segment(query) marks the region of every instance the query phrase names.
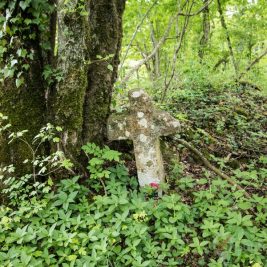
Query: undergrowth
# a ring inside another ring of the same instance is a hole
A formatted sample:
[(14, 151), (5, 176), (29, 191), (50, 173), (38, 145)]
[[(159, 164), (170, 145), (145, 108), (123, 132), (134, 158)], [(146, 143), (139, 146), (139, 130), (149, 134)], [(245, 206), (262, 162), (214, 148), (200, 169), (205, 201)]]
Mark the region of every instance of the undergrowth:
[(196, 144), (205, 149), (207, 154), (210, 153), (219, 157), (225, 157), (231, 154), (231, 159), (249, 159), (256, 158), (261, 154), (267, 154), (267, 98), (257, 92), (241, 87), (235, 89), (226, 87), (219, 89), (209, 88), (207, 85), (206, 89), (201, 88), (191, 89), (177, 90), (169, 94), (168, 106), (164, 108), (170, 110), (178, 118), (185, 123), (184, 124), (182, 135), (188, 140), (192, 141)]
[[(93, 144), (89, 144), (83, 148), (89, 156), (89, 169), (94, 170), (98, 169), (101, 175), (90, 177), (86, 184), (79, 183), (79, 176), (62, 180), (55, 185), (51, 177), (45, 185), (46, 190), (40, 189), (37, 195), (30, 196), (15, 206), (11, 205), (1, 206), (0, 237), (0, 260), (1, 266), (138, 266), (264, 266), (266, 262), (266, 250), (267, 232), (263, 225), (266, 220), (265, 210), (267, 201), (264, 197), (253, 194), (249, 200), (240, 191), (234, 192), (227, 183), (219, 179), (202, 179), (198, 180), (178, 179), (179, 194), (166, 192), (161, 200), (153, 197), (153, 189), (147, 187), (139, 191), (135, 177), (130, 177), (124, 165), (120, 161), (118, 152), (111, 150), (107, 147), (103, 150)], [(193, 190), (199, 184), (208, 185), (208, 189)], [(188, 191), (191, 191), (190, 204), (187, 200)], [(173, 174), (180, 172), (175, 168)], [(18, 194), (23, 194), (21, 188)]]
[[(33, 170), (19, 178), (13, 165), (0, 168), (0, 180), (2, 203), (0, 207), (0, 266), (115, 266), (158, 266), (261, 267), (266, 266), (267, 250), (266, 210), (267, 200), (265, 196), (267, 171), (266, 142), (266, 99), (254, 93), (240, 90), (222, 92), (209, 89), (190, 92), (185, 90), (169, 96), (170, 101), (167, 108), (183, 122), (184, 126), (180, 136), (186, 139), (200, 149), (212, 162), (229, 175), (251, 195), (249, 199), (244, 193), (199, 165), (196, 160), (191, 161), (189, 151), (179, 145), (180, 160), (168, 165), (167, 184), (161, 184), (164, 193), (162, 198), (157, 198), (154, 187), (139, 188), (136, 177), (130, 175), (125, 162), (121, 161), (122, 154), (107, 147), (101, 148), (92, 143), (81, 147), (88, 158), (88, 177), (70, 176), (63, 172), (66, 178), (57, 177), (59, 168), (65, 168), (71, 171), (72, 165), (60, 151), (46, 157), (38, 155), (38, 145), (47, 140), (56, 144), (60, 142), (57, 134), (61, 129), (48, 124), (28, 146), (34, 150), (33, 158), (24, 160)], [(24, 132), (9, 135), (10, 141), (22, 139)], [(11, 126), (6, 122), (7, 118), (2, 115), (2, 130), (10, 130)]]

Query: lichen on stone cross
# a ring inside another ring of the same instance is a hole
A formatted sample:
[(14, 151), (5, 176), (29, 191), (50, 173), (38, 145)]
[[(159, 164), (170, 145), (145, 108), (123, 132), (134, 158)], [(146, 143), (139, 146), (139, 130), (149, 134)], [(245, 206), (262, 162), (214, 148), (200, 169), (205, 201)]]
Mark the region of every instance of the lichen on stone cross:
[(130, 108), (127, 112), (118, 114), (112, 114), (108, 120), (108, 136), (109, 140), (122, 140), (129, 139), (133, 140), (134, 150), (137, 169), (138, 178), (140, 186), (143, 186), (153, 184), (158, 184), (164, 181), (165, 176), (162, 155), (160, 149), (160, 136), (166, 136), (178, 132), (180, 128), (180, 123), (168, 113), (157, 109), (154, 106), (151, 98), (141, 89), (129, 91)]

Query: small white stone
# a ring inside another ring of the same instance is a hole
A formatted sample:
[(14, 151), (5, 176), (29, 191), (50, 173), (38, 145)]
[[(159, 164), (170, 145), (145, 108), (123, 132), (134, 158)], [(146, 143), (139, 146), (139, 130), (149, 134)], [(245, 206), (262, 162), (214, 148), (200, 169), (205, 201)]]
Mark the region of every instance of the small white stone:
[(65, 131), (63, 135), (63, 143), (66, 144), (67, 144), (68, 138), (68, 131)]
[(180, 123), (178, 121), (174, 121), (173, 123), (172, 121), (172, 125), (176, 128), (180, 126)]
[(120, 130), (123, 130), (123, 124), (119, 123), (118, 126)]
[(147, 140), (147, 136), (143, 135), (145, 134), (140, 134), (139, 138), (141, 142), (146, 142)]
[(143, 112), (137, 112), (137, 117), (139, 118), (143, 118), (144, 114)]
[(128, 131), (126, 131), (125, 134), (126, 137), (130, 137), (130, 132)]
[(138, 123), (139, 125), (145, 128), (147, 128), (147, 120), (145, 118), (141, 119)]
[(136, 91), (132, 93), (132, 97), (135, 98), (137, 98), (141, 96), (142, 92), (140, 91)]

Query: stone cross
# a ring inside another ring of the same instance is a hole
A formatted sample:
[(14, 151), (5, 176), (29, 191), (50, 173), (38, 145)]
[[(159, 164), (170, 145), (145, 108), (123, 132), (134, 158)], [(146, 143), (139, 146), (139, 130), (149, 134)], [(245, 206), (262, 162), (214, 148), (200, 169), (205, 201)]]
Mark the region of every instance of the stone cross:
[(131, 139), (133, 141), (138, 178), (140, 186), (151, 185), (158, 185), (159, 183), (164, 181), (164, 169), (162, 155), (160, 149), (160, 143), (159, 136), (166, 136), (177, 132), (180, 128), (180, 123), (168, 113), (157, 109), (153, 105), (151, 98), (141, 89), (133, 90), (129, 92), (130, 107), (128, 111), (124, 113), (111, 115), (108, 120), (108, 136), (109, 140), (120, 140)]

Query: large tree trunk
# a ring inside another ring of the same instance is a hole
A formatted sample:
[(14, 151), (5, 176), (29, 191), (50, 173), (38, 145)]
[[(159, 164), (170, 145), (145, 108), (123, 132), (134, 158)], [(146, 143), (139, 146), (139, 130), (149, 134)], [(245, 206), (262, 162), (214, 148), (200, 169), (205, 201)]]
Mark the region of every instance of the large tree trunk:
[[(41, 50), (40, 41), (40, 32), (38, 27), (32, 26), (29, 32), (36, 37), (33, 39), (22, 39), (18, 40), (18, 36), (13, 36), (13, 39), (18, 41), (12, 42), (7, 51), (1, 58), (1, 67), (3, 68), (8, 64), (10, 53), (23, 49), (31, 52), (32, 56), (32, 60), (26, 56), (21, 58), (17, 53), (12, 57), (18, 61), (18, 64), (29, 64), (28, 72), (23, 74), (25, 82), (17, 88), (15, 81), (15, 78), (19, 70), (15, 71), (15, 75), (14, 78), (9, 77), (0, 84), (0, 112), (8, 116), (14, 130), (17, 131), (28, 129), (29, 131), (25, 136), (26, 139), (31, 140), (45, 122), (46, 105), (45, 102), (45, 87), (42, 75), (44, 60)], [(15, 164), (17, 167), (17, 171), (22, 168), (21, 160), (27, 158), (31, 158), (31, 152), (25, 144), (20, 142), (16, 142), (9, 145), (5, 137), (7, 135), (0, 137), (0, 165), (11, 164)], [(17, 5), (13, 10), (12, 14), (10, 18), (15, 17), (20, 11)], [(11, 38), (8, 34), (4, 37), (7, 42), (11, 43)], [(7, 22), (8, 27), (12, 30), (13, 25)], [(22, 17), (27, 15), (26, 12), (21, 12)], [(2, 15), (8, 10), (4, 8)]]
[[(116, 80), (122, 36), (122, 17), (125, 6), (125, 0), (72, 0), (68, 1), (60, 0), (46, 0), (57, 8), (52, 14), (46, 26), (51, 32), (41, 34), (50, 36), (51, 51), (47, 53), (41, 49), (41, 40), (48, 37), (42, 36), (33, 41), (23, 41), (23, 47), (34, 52), (34, 56), (27, 74), (25, 86), (18, 88), (14, 85), (14, 81), (10, 80), (4, 86), (0, 87), (0, 112), (7, 114), (18, 130), (26, 129), (30, 130), (29, 140), (48, 121), (55, 125), (63, 126), (62, 147), (68, 156), (77, 161), (81, 145), (86, 142), (102, 143), (105, 139), (106, 133), (106, 121), (109, 114), (113, 86)], [(12, 146), (13, 152), (5, 146), (6, 141), (0, 140), (0, 162), (9, 163), (19, 155), (23, 158), (24, 156), (16, 146)], [(48, 63), (53, 71), (52, 78), (46, 85), (43, 79), (43, 71)], [(41, 35), (37, 31), (36, 36)]]
[[(82, 134), (83, 142), (91, 142), (102, 143), (106, 136), (106, 123), (110, 108), (113, 86), (117, 76), (117, 71), (119, 63), (119, 55), (121, 46), (122, 34), (122, 16), (125, 6), (125, 0), (91, 0), (89, 8), (90, 12), (89, 19), (90, 28), (89, 41), (87, 46), (89, 50), (89, 66), (87, 75), (88, 79), (88, 84), (84, 103), (83, 118), (83, 129)], [(110, 58), (102, 61), (101, 58), (105, 58)]]
[[(209, 7), (208, 5), (204, 8), (203, 12), (202, 29), (202, 36), (200, 40), (200, 45), (199, 54), (200, 60), (202, 63), (203, 57), (204, 59), (205, 50), (207, 47), (209, 41), (210, 35), (210, 26), (209, 11)], [(206, 5), (208, 2), (208, 0), (203, 0), (203, 4)]]
[(223, 12), (222, 5), (220, 0), (217, 0), (218, 10), (220, 17), (221, 25), (225, 32), (226, 36), (227, 43), (229, 51), (229, 52), (232, 62), (235, 72), (237, 78), (238, 76), (238, 65), (236, 61), (232, 45), (229, 33), (225, 19)]
[[(87, 70), (88, 66), (86, 61), (87, 55), (87, 42), (89, 27), (87, 16), (81, 15), (79, 10), (77, 9), (80, 2), (79, 0), (72, 0), (68, 2), (68, 8), (66, 8), (65, 0), (58, 0), (57, 10), (58, 18), (57, 31), (56, 66), (60, 80), (56, 85), (52, 86), (49, 96), (49, 105), (51, 108), (50, 112), (53, 119), (53, 123), (63, 127), (62, 142), (62, 147), (67, 155), (74, 158), (78, 154), (82, 142), (81, 137), (83, 122), (83, 106), (85, 94), (87, 86)], [(75, 12), (70, 11), (75, 9)]]
[[(5, 82), (4, 86), (0, 86), (0, 111), (4, 114), (8, 116), (14, 130), (17, 131), (28, 129), (30, 131), (24, 136), (27, 140), (31, 141), (34, 136), (38, 133), (40, 129), (45, 123), (45, 104), (44, 89), (41, 77), (42, 77), (41, 72), (40, 63), (37, 58), (34, 65), (32, 64), (27, 76), (25, 78), (25, 85), (17, 88), (13, 81)], [(14, 164), (18, 167), (21, 167), (21, 162), (27, 158), (31, 159), (31, 152), (25, 144), (19, 141), (9, 144), (5, 138), (0, 145), (0, 163), (5, 164)]]

